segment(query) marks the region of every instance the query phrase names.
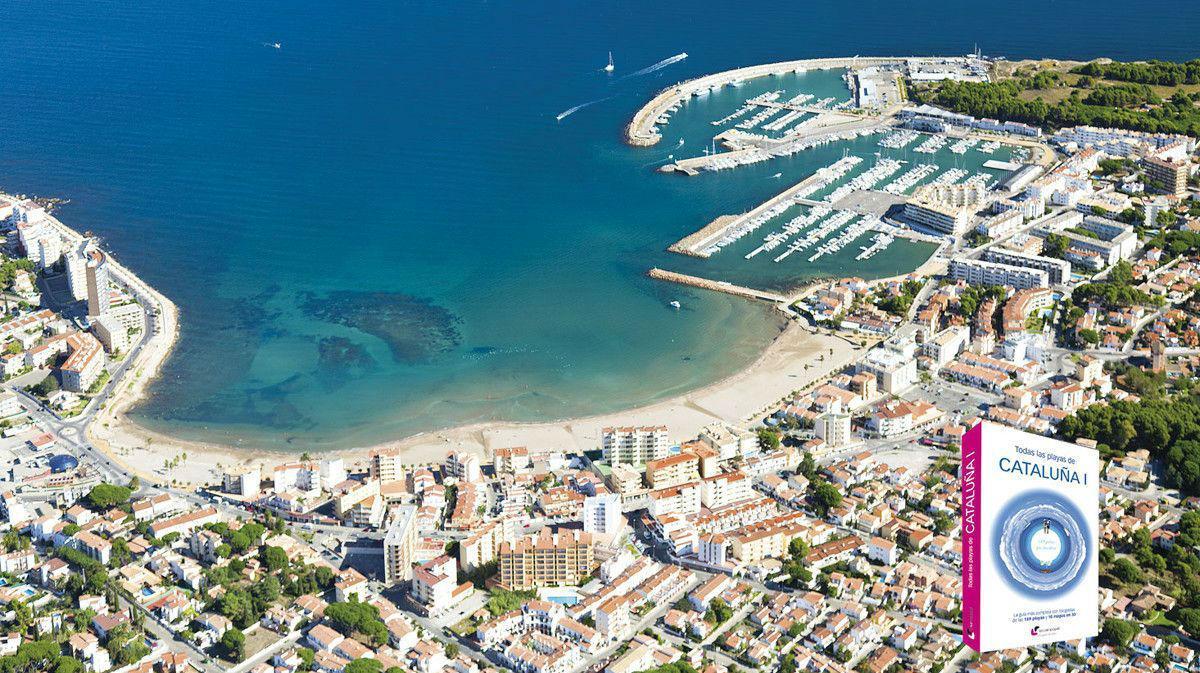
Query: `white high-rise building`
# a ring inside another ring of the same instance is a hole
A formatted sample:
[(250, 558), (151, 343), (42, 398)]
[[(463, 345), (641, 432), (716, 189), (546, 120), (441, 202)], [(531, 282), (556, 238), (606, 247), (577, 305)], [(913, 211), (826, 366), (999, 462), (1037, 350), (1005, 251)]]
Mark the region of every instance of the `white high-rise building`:
[(84, 239), (73, 246), (67, 255), (66, 264), (66, 270), (71, 294), (75, 300), (83, 300), (88, 297), (87, 286), (87, 277), (88, 249), (91, 243), (90, 239)]
[(584, 499), (582, 519), (585, 532), (616, 536), (620, 534), (625, 524), (622, 508), (622, 499), (620, 494), (603, 491), (593, 496), (588, 496)]
[(415, 557), (415, 546), (417, 534), (416, 519), (416, 505), (404, 505), (396, 508), (384, 542), (384, 582), (389, 586), (411, 579), (413, 572), (412, 567)]
[(844, 446), (852, 441), (851, 415), (847, 413), (826, 413), (817, 417), (814, 421), (814, 428), (816, 436), (824, 441), (826, 445), (832, 448)]
[(667, 428), (663, 426), (649, 426), (645, 427), (610, 427), (602, 429), (602, 445), (605, 458), (613, 465), (624, 463), (640, 465), (652, 460), (657, 460), (666, 456), (670, 449)]
[(468, 482), (477, 482), (482, 480), (482, 474), (479, 456), (471, 451), (460, 451), (449, 454), (447, 461), (447, 471), (449, 475)]
[(347, 479), (347, 474), (342, 457), (322, 460), (320, 464), (320, 482), (323, 489), (332, 491), (333, 487)]

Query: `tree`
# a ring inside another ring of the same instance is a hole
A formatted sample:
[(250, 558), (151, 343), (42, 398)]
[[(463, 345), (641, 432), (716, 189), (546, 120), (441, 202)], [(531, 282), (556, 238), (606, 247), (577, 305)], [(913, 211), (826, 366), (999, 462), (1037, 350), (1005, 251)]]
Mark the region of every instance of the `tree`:
[(1186, 608), (1179, 610), (1178, 621), (1182, 628), (1190, 635), (1194, 637), (1200, 636), (1200, 609), (1192, 608)]
[[(244, 634), (236, 628), (231, 628), (224, 633), (220, 639), (220, 643), (229, 658), (235, 661), (240, 661), (244, 658), (245, 640)], [(359, 661), (366, 661), (365, 659)]]
[(363, 658), (352, 661), (343, 668), (344, 673), (381, 673), (382, 667), (378, 660), (371, 658)]
[(809, 544), (802, 538), (796, 536), (789, 544), (789, 554), (795, 559), (802, 559), (807, 556), (810, 550)]
[(1112, 574), (1118, 579), (1124, 583), (1131, 584), (1140, 584), (1143, 579), (1143, 574), (1140, 568), (1134, 562), (1127, 558), (1118, 558), (1112, 566)]
[(1100, 635), (1102, 639), (1121, 649), (1125, 649), (1139, 631), (1139, 627), (1134, 623), (1124, 620), (1110, 618), (1105, 620)]
[(814, 479), (816, 475), (816, 464), (811, 452), (805, 452), (798, 469), (800, 473), (810, 480)]
[(452, 642), (445, 645), (445, 653), (447, 657), (452, 659), (457, 657), (460, 653), (460, 649), (457, 643)]
[(128, 503), (132, 494), (131, 490), (126, 487), (105, 483), (101, 483), (93, 487), (86, 497), (87, 502), (91, 508), (100, 511), (108, 510), (119, 505)]
[(299, 647), (297, 650), (297, 654), (301, 659), (304, 670), (311, 670), (315, 657), (315, 653), (312, 649), (305, 647)]
[(267, 545), (261, 548), (260, 553), (260, 558), (263, 563), (270, 572), (276, 573), (287, 567), (289, 560), (286, 551), (279, 547)]
[(823, 517), (832, 509), (840, 505), (842, 501), (842, 494), (835, 486), (826, 481), (820, 481), (813, 489), (811, 501), (818, 514)]
[(778, 431), (770, 428), (760, 428), (757, 433), (759, 445), (763, 450), (774, 451), (778, 449), (780, 445), (780, 435)]
[(711, 603), (706, 615), (706, 620), (712, 621), (713, 623), (720, 624), (728, 620), (732, 615), (733, 611), (724, 600), (720, 598), (716, 598)]

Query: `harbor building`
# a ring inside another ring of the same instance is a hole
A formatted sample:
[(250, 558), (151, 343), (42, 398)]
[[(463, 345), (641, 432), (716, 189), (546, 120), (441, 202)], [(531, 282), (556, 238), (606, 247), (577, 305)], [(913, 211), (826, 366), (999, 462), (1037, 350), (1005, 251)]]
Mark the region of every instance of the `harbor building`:
[(527, 590), (549, 586), (576, 585), (595, 569), (592, 535), (587, 532), (574, 531), (562, 529), (556, 533), (545, 527), (537, 535), (520, 539), (514, 543), (502, 542), (499, 551), (499, 584), (511, 590)]
[(1017, 289), (1049, 286), (1048, 274), (1045, 270), (1014, 266), (981, 260), (955, 259), (950, 262), (950, 277), (956, 280), (962, 280), (972, 285), (990, 285), (1011, 286)]
[(605, 459), (612, 465), (623, 464), (642, 465), (650, 461), (657, 460), (667, 456), (670, 448), (666, 426), (645, 426), (643, 427), (610, 427), (602, 429), (602, 446)]
[(1015, 267), (1020, 267), (1044, 271), (1050, 284), (1062, 284), (1071, 278), (1071, 264), (1065, 260), (1004, 250), (993, 247), (988, 249), (983, 256), (983, 261)]
[(909, 199), (905, 202), (904, 217), (912, 222), (946, 234), (957, 236), (966, 232), (975, 212), (983, 206), (987, 200), (986, 187), (979, 183), (944, 185), (925, 185), (917, 188)]
[(393, 509), (394, 513), (384, 541), (384, 583), (389, 586), (411, 579), (415, 552), (417, 533), (415, 505), (402, 505)]

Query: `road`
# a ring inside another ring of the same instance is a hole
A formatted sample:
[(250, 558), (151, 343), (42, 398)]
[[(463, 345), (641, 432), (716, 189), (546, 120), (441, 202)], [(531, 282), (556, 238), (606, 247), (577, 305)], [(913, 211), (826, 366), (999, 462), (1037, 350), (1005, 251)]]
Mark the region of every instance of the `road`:
[(223, 673), (222, 669), (213, 664), (210, 657), (199, 649), (193, 644), (180, 638), (174, 630), (160, 623), (156, 617), (142, 606), (122, 595), (119, 600), (128, 608), (144, 615), (143, 628), (146, 632), (164, 644), (170, 652), (186, 654), (195, 666), (204, 673)]

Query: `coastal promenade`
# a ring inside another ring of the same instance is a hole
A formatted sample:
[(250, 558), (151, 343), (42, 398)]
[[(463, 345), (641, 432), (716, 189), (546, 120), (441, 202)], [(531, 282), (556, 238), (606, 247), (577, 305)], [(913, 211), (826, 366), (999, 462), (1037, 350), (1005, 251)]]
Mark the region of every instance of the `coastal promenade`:
[(632, 146), (652, 146), (662, 139), (655, 126), (656, 120), (671, 108), (695, 93), (732, 83), (767, 76), (810, 70), (876, 66), (906, 61), (906, 57), (844, 57), (838, 58), (806, 59), (751, 66), (708, 75), (676, 84), (663, 90), (636, 112), (626, 130), (626, 140)]
[[(95, 396), (84, 411), (65, 426), (70, 432), (80, 434), (103, 451), (117, 465), (146, 479), (155, 479), (149, 472), (149, 465), (140, 465), (122, 459), (121, 452), (112, 442), (118, 429), (128, 422), (123, 414), (134, 403), (143, 397), (147, 386), (156, 377), (178, 338), (178, 311), (173, 302), (115, 259), (109, 251), (105, 253), (111, 281), (124, 287), (146, 311), (146, 326), (139, 342), (133, 346), (126, 361), (113, 371), (112, 379)], [(64, 224), (50, 213), (45, 220), (65, 239), (74, 244), (82, 242), (86, 237)], [(10, 200), (18, 200), (10, 196), (0, 195)]]

